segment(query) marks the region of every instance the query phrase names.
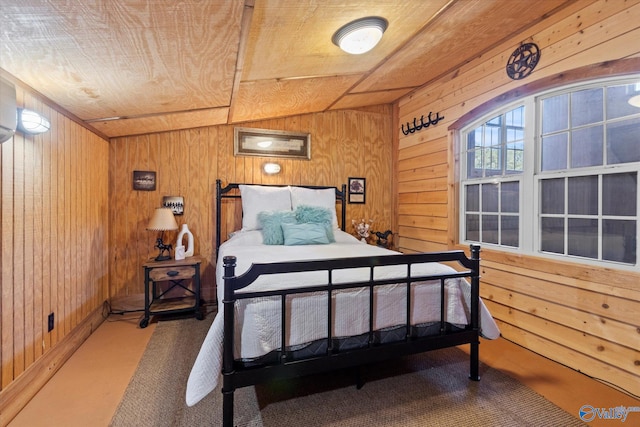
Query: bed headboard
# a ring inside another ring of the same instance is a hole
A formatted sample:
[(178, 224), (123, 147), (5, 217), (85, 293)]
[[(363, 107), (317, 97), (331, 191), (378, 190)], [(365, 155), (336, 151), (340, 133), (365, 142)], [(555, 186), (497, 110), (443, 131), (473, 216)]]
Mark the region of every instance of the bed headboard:
[[(264, 184), (254, 184), (230, 183), (222, 188), (222, 182), (218, 179), (216, 182), (216, 257), (221, 243), (222, 221), (222, 216), (221, 212), (223, 199), (240, 199), (241, 197), (239, 190), (239, 185), (259, 185), (275, 187), (286, 187), (287, 184), (276, 185)], [(313, 189), (326, 189), (331, 188), (335, 190), (336, 200), (336, 204), (340, 206), (341, 229), (345, 232), (346, 223), (346, 184), (342, 184), (341, 188), (326, 186), (292, 185), (292, 186)]]

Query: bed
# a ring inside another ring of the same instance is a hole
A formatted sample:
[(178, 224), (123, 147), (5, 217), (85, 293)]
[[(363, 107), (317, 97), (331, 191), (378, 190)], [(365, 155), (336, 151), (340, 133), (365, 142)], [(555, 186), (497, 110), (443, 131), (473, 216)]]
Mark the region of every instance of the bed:
[[(236, 389), (272, 380), (365, 365), (410, 354), (470, 343), (470, 379), (479, 380), (479, 337), (495, 339), (501, 334), (479, 296), (480, 247), (472, 244), (468, 258), (462, 250), (433, 253), (403, 254), (362, 242), (345, 232), (345, 188), (309, 186), (271, 186), (231, 183), (224, 187), (218, 179), (216, 186), (216, 249), (218, 261), (216, 267), (218, 310), (189, 376), (186, 397), (189, 407), (196, 403), (222, 383), (224, 426), (233, 426), (234, 393)], [(241, 199), (242, 227), (221, 244), (224, 205), (232, 205), (233, 199)]]

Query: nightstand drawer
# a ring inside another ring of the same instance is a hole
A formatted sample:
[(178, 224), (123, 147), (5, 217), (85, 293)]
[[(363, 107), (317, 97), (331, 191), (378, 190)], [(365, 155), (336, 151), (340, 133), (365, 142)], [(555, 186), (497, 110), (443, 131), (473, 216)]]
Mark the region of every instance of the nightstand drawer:
[(191, 279), (195, 276), (196, 272), (195, 266), (184, 266), (182, 267), (175, 267), (155, 268), (149, 272), (149, 276), (152, 281), (156, 282), (160, 281), (177, 280)]

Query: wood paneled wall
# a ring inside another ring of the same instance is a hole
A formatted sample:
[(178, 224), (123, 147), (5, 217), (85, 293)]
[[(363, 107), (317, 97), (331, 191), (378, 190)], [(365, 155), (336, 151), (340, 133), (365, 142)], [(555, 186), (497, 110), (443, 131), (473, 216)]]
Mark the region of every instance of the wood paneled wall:
[[(0, 185), (2, 236), (0, 243), (1, 282), (0, 347), (0, 409), (3, 425), (21, 408), (58, 368), (79, 343), (70, 344), (71, 340), (81, 340), (80, 335), (86, 337), (100, 320), (101, 306), (108, 297), (108, 142), (97, 136), (47, 105), (25, 88), (17, 87), (17, 105), (43, 114), (51, 123), (51, 131), (37, 136), (26, 136), (20, 133), (0, 145), (1, 174)], [(54, 313), (54, 329), (48, 333), (48, 315)]]
[[(440, 113), (446, 118), (438, 124), (406, 136), (398, 128), (399, 142), (398, 156), (399, 246), (404, 252), (458, 248), (456, 132), (447, 128), (464, 116), (470, 119), (474, 111), (488, 111), (481, 106), (487, 103), (494, 107), (528, 93), (527, 86), (543, 86), (543, 79), (556, 86), (568, 82), (567, 75), (574, 75), (577, 79), (640, 71), (640, 1), (596, 1), (581, 1), (535, 25), (527, 31), (493, 48), (463, 67), (405, 98), (399, 104), (399, 124), (406, 123), (431, 111)], [(504, 337), (566, 365), (638, 395), (640, 390), (640, 273), (510, 254), (484, 248), (483, 254), (482, 296), (500, 325)], [(510, 80), (504, 71), (508, 57), (521, 42), (535, 42), (541, 49), (541, 60), (534, 72), (523, 81)], [(537, 375), (533, 366), (530, 375)]]
[[(179, 224), (187, 223), (194, 236), (196, 252), (204, 257), (202, 281), (204, 298), (215, 301), (214, 281), (215, 255), (215, 181), (220, 178), (224, 185), (231, 182), (340, 186), (351, 177), (366, 177), (366, 204), (349, 204), (347, 208), (347, 231), (352, 232), (351, 219), (373, 219), (376, 231), (392, 228), (392, 107), (388, 105), (359, 111), (345, 110), (295, 116), (241, 124), (245, 127), (304, 132), (311, 133), (311, 160), (258, 157), (234, 156), (234, 126), (225, 125), (132, 137), (113, 138), (110, 145), (110, 256), (111, 298), (144, 293), (142, 262), (158, 253), (154, 246), (157, 235), (145, 229), (155, 207), (161, 206), (163, 196), (183, 196), (185, 201), (184, 215), (175, 217)], [(132, 174), (134, 170), (156, 171), (157, 186), (155, 191), (132, 191)], [(282, 165), (281, 173), (274, 176), (264, 175), (262, 165), (267, 161), (276, 161)], [(178, 232), (165, 232), (166, 240), (174, 244)]]

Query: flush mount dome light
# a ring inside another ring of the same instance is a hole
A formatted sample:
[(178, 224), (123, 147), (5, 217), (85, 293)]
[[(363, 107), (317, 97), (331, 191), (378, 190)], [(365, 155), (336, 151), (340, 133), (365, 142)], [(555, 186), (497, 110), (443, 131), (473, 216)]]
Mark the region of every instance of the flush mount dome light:
[(361, 54), (367, 52), (377, 45), (388, 26), (388, 21), (381, 17), (366, 17), (351, 22), (345, 25), (335, 32), (332, 38), (332, 42), (338, 46), (344, 51), (351, 54)]

